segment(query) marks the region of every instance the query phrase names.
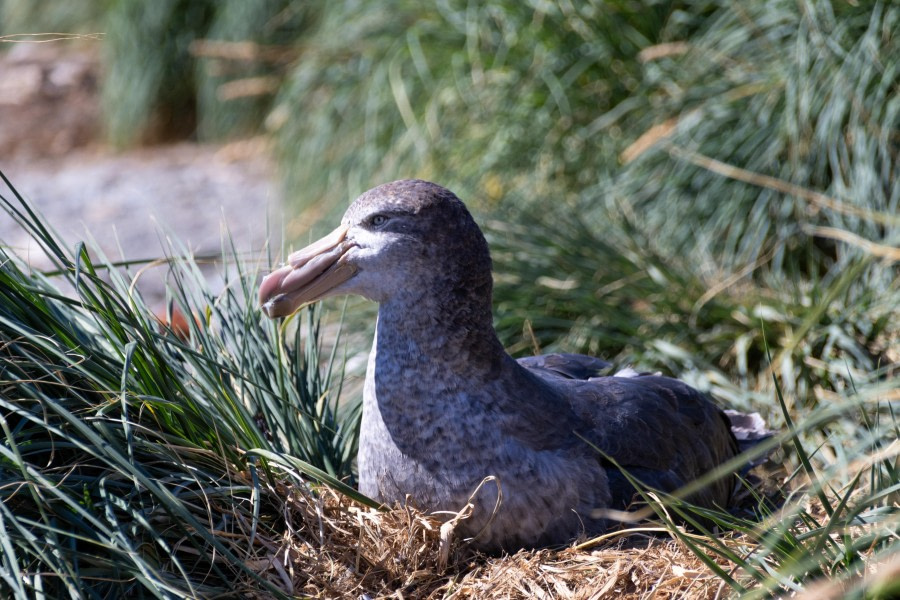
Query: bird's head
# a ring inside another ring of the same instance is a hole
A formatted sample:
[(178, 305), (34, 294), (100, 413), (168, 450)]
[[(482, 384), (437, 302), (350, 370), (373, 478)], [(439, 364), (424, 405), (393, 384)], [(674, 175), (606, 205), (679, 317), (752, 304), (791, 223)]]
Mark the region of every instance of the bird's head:
[(379, 186), (363, 194), (349, 207), (339, 227), (321, 239), (290, 255), (287, 264), (263, 278), (259, 293), (260, 303), (266, 315), (272, 318), (290, 315), (305, 304), (327, 297), (348, 294), (358, 294), (377, 302), (385, 302), (400, 294), (412, 295), (439, 292), (453, 296), (481, 293), (490, 298), (491, 264), (486, 241), (464, 205), (451, 191), (435, 184), (419, 180), (401, 180)]

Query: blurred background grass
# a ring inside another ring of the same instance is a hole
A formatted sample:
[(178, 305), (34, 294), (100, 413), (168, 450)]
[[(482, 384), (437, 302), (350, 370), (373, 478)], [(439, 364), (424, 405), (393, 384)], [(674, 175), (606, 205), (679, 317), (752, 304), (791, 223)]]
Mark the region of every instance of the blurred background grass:
[[(383, 181), (412, 176), (434, 180), (456, 191), (486, 228), (496, 265), (496, 324), (506, 346), (516, 354), (555, 350), (580, 351), (675, 374), (741, 409), (757, 409), (778, 429), (788, 415), (800, 421), (853, 397), (876, 399), (801, 431), (817, 462), (829, 469), (895, 441), (897, 428), (870, 426), (893, 421), (900, 350), (900, 41), (900, 8), (892, 2), (669, 0), (351, 2), (200, 0), (74, 2), (39, 11), (29, 0), (0, 0), (1, 33), (104, 31), (103, 112), (108, 139), (120, 146), (183, 138), (212, 141), (259, 136), (271, 142), (293, 218), (284, 228), (296, 241), (331, 227), (355, 195)], [(788, 412), (779, 409), (774, 382), (781, 384)], [(788, 469), (799, 467), (799, 455), (786, 451)]]

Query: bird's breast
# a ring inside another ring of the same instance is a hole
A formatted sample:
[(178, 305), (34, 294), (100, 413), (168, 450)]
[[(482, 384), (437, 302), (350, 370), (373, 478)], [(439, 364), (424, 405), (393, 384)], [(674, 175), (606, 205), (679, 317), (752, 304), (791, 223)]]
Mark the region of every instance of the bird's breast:
[(418, 397), (419, 392), (406, 391), (398, 396), (386, 396), (398, 391), (391, 386), (380, 386), (374, 372), (367, 375), (359, 456), (360, 488), (363, 493), (388, 504), (410, 502), (428, 512), (455, 513), (471, 502), (474, 506), (473, 515), (460, 526), (463, 535), (477, 538), (477, 545), (486, 548), (515, 547), (551, 543), (562, 543), (595, 526), (589, 515), (592, 509), (607, 506), (608, 490), (605, 472), (593, 457), (561, 449), (539, 450), (501, 432), (485, 399), (444, 385), (429, 388), (430, 395)]

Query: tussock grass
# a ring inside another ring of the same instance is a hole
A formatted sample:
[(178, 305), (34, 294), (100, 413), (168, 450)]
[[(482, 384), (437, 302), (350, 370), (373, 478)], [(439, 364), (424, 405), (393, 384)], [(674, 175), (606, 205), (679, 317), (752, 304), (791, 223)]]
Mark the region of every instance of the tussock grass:
[[(658, 42), (671, 12), (691, 3), (602, 1), (533, 3), (436, 1), (423, 3), (396, 0), (367, 8), (350, 2), (331, 3), (323, 12), (319, 23), (302, 42), (303, 56), (278, 96), (270, 124), (276, 134), (287, 179), (287, 188), (300, 208), (319, 218), (324, 213), (333, 221), (343, 207), (341, 200), (353, 198), (376, 182), (414, 175), (441, 182), (472, 204), (495, 208), (542, 200), (546, 205), (571, 203), (579, 191), (616, 166), (616, 156), (625, 146), (621, 135), (603, 135), (627, 111), (647, 103), (632, 95), (640, 86), (640, 66), (636, 57), (642, 47)], [(685, 30), (696, 17), (680, 12)]]
[[(34, 272), (6, 250), (0, 248), (0, 404), (2, 495), (4, 586), (20, 598), (43, 592), (52, 597), (79, 596), (84, 588), (91, 596), (174, 595), (214, 595), (228, 590), (233, 577), (243, 577), (271, 595), (279, 591), (246, 565), (249, 557), (266, 550), (265, 541), (280, 534), (281, 486), (307, 487), (306, 481), (269, 465), (281, 455), (292, 456), (291, 473), (304, 471), (354, 497), (360, 497), (347, 485), (358, 433), (358, 411), (337, 408), (341, 380), (334, 357), (322, 363), (317, 352), (317, 319), (311, 312), (298, 317), (308, 322), (295, 328), (263, 322), (255, 305), (255, 272), (225, 273), (225, 290), (213, 295), (190, 256), (162, 261), (171, 273), (172, 309), (193, 317), (177, 332), (161, 324), (131, 285), (132, 271), (121, 270), (83, 245), (68, 251), (15, 191), (1, 197), (6, 212), (30, 232), (56, 265), (54, 276)], [(76, 291), (74, 298), (60, 293), (55, 277)]]
[(107, 71), (103, 88), (104, 114), (108, 136), (118, 146), (196, 137), (206, 140), (252, 135), (259, 130), (283, 77), (285, 68), (296, 59), (295, 41), (315, 22), (318, 9), (315, 4), (293, 0), (268, 0), (249, 3), (238, 0), (200, 0), (149, 3), (112, 1), (103, 12)]

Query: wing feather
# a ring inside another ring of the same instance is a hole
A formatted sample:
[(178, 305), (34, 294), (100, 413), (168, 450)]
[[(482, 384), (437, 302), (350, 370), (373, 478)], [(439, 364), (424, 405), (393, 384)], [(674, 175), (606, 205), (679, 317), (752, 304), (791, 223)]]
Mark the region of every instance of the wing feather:
[[(552, 385), (567, 401), (576, 418), (587, 425), (580, 432), (607, 455), (645, 484), (666, 491), (673, 491), (716, 467), (738, 453), (738, 447), (727, 417), (706, 395), (676, 379), (652, 374), (638, 375), (632, 372), (625, 376), (597, 376), (600, 372), (609, 368), (611, 364), (588, 356), (569, 354), (555, 354), (518, 360), (519, 364)], [(734, 486), (733, 478), (726, 476), (695, 495), (691, 500), (704, 506), (727, 505)], [(617, 508), (629, 504), (635, 491), (623, 475), (607, 463), (611, 489)]]

